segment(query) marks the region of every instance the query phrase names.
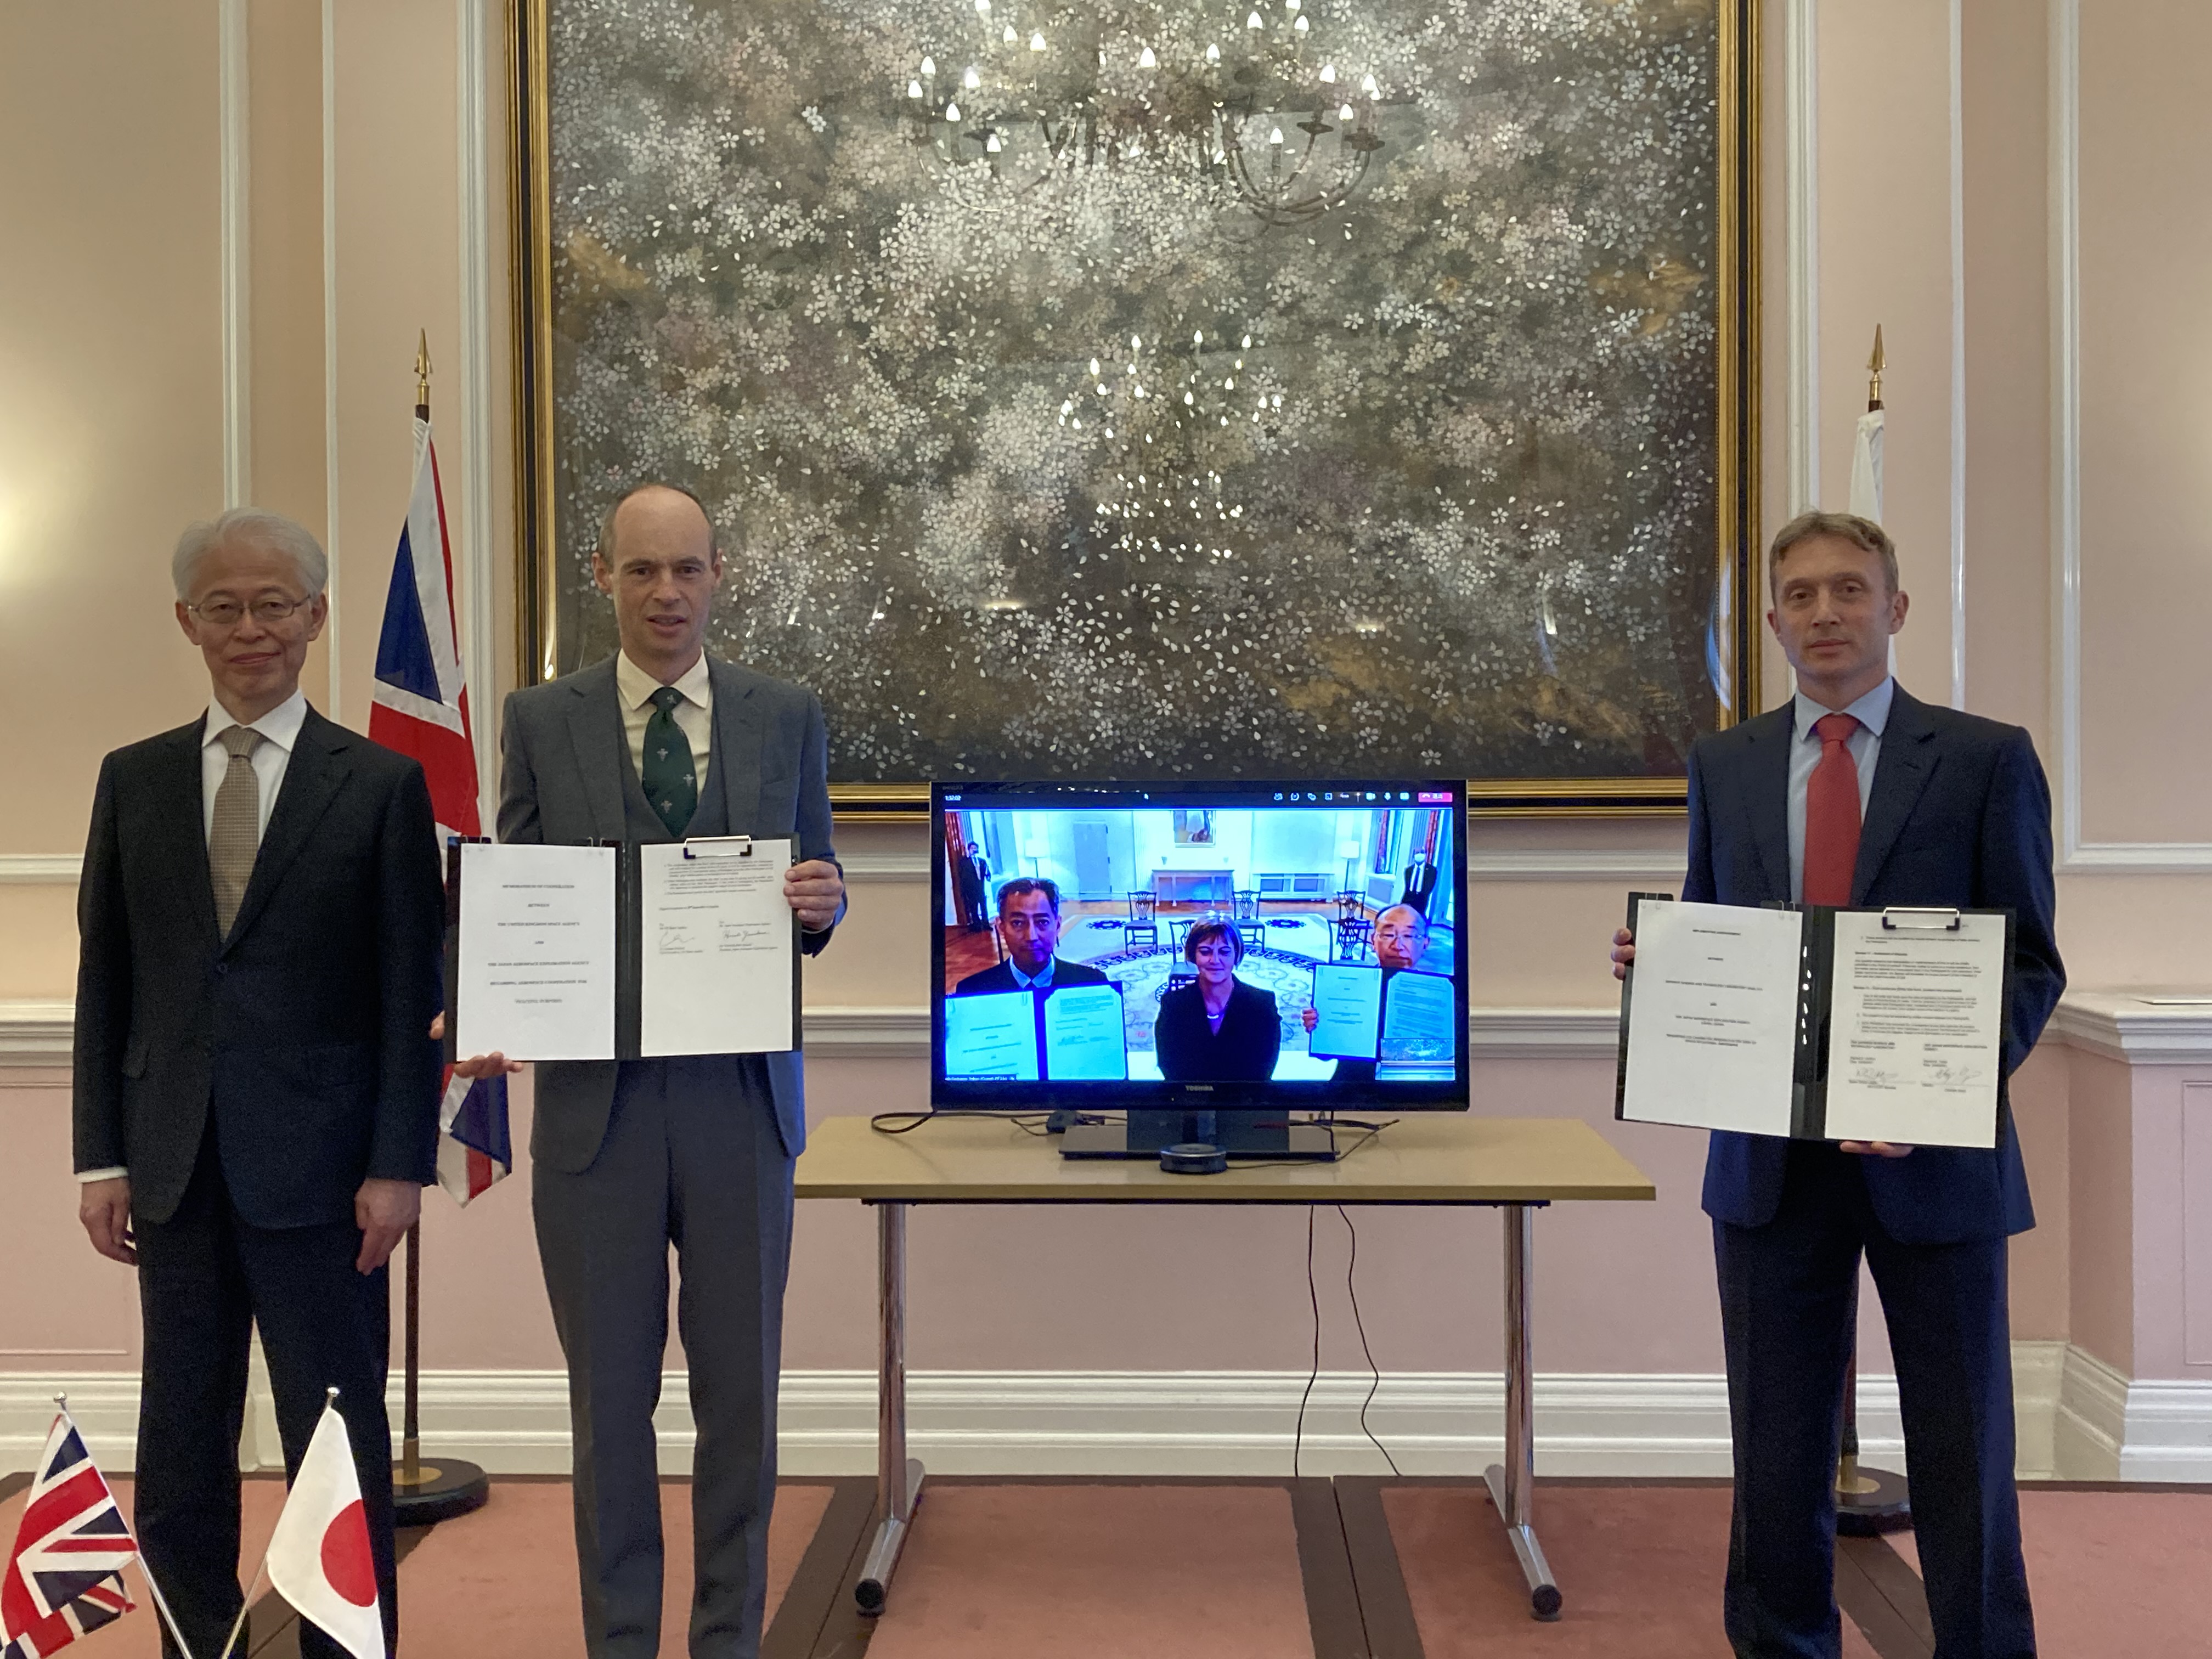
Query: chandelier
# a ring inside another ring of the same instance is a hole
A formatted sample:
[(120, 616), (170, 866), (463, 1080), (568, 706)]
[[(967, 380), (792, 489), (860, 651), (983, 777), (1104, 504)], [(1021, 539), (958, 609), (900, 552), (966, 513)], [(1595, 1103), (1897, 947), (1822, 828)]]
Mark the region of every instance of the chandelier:
[[(1092, 39), (1055, 43), (1038, 28), (1024, 36), (1010, 21), (992, 21), (992, 0), (975, 0), (982, 39), (977, 58), (958, 71), (940, 71), (935, 55), (923, 55), (905, 88), (897, 118), (909, 143), (937, 150), (954, 165), (986, 165), (996, 174), (1037, 144), (1040, 179), (1055, 167), (1107, 165), (1164, 155), (1226, 182), (1242, 204), (1269, 226), (1300, 225), (1344, 206), (1359, 191), (1384, 141), (1377, 131), (1377, 109), (1386, 101), (1372, 73), (1362, 74), (1356, 91), (1344, 86), (1335, 63), (1317, 58), (1302, 0), (1260, 0), (1277, 15), (1272, 23), (1256, 6), (1227, 50), (1216, 40), (1187, 63), (1163, 60), (1151, 44)], [(1137, 72), (1146, 118), (1134, 118), (1128, 98), (1109, 98), (1101, 82), (1109, 68)]]

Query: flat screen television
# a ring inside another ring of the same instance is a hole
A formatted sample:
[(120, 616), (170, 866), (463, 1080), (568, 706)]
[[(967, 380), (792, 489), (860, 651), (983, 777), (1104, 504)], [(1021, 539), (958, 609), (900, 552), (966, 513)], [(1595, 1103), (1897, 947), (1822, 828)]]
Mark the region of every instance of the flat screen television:
[(939, 783), (933, 793), (933, 1105), (938, 1108), (1129, 1115), (1127, 1156), (1190, 1135), (1264, 1156), (1295, 1114), (1467, 1109), (1468, 1099), (1464, 784), (1392, 778), (1317, 781)]

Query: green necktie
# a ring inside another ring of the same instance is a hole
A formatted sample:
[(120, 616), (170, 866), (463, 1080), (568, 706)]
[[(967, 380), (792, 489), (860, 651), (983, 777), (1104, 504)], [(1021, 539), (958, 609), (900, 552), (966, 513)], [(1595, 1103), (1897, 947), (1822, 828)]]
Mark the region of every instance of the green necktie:
[(697, 786), (690, 739), (674, 720), (674, 709), (684, 701), (682, 693), (672, 686), (662, 686), (652, 695), (654, 711), (646, 722), (641, 781), (647, 799), (672, 836), (681, 840), (697, 805)]

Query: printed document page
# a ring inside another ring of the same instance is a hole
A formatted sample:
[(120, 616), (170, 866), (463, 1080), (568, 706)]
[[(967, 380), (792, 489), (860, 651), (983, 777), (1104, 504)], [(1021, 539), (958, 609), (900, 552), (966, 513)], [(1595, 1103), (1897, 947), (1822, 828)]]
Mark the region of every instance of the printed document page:
[(1637, 911), (1635, 960), (1629, 995), (1621, 1117), (1629, 1120), (1784, 1136), (1790, 1133), (1803, 915), (1796, 911), (1645, 900)]
[(1075, 986), (1054, 989), (1045, 996), (1043, 1008), (1046, 1073), (1049, 1079), (1125, 1079), (1127, 1072), (1125, 1018), (1122, 997), (1115, 985)]
[(1879, 912), (1845, 912), (1836, 915), (1825, 1134), (1831, 1139), (1879, 1139), (1905, 1144), (1990, 1147), (1995, 1144), (1996, 1088), (2001, 1072), (2005, 1017), (2006, 919), (2003, 915), (1960, 915), (1956, 930), (1904, 921), (1887, 929)]
[(945, 1075), (949, 1079), (998, 1079), (1035, 1082), (1040, 1079), (1035, 994), (1024, 989), (1012, 992), (950, 996), (942, 1001), (945, 1024)]
[(1395, 1066), (1419, 1064), (1451, 1067), (1455, 1059), (1455, 997), (1451, 979), (1407, 969), (1391, 975), (1386, 984), (1378, 1059)]
[(1313, 1004), (1318, 1020), (1309, 1038), (1308, 1049), (1312, 1055), (1371, 1060), (1376, 1057), (1382, 984), (1382, 969), (1372, 965), (1320, 963), (1313, 969)]
[(499, 1052), (513, 1059), (532, 1060), (611, 1059), (615, 1056), (616, 915), (617, 852), (612, 848), (466, 842), (462, 846), (455, 1043), (461, 1056)]
[(791, 860), (791, 842), (786, 839), (645, 844), (641, 850), (641, 1052), (647, 1056), (781, 1052), (793, 1048), (796, 926), (782, 884)]

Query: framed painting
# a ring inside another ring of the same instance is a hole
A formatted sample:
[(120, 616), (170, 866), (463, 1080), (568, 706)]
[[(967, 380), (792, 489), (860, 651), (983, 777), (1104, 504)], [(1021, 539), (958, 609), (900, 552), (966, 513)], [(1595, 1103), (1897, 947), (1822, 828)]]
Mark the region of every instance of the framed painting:
[(641, 479), (681, 480), (708, 503), (728, 558), (709, 648), (817, 690), (827, 708), (838, 809), (875, 817), (924, 811), (928, 778), (1466, 775), (1477, 808), (1516, 812), (1679, 810), (1691, 742), (1755, 710), (1756, 5), (1746, 0), (514, 0), (511, 8), (522, 665), (526, 680), (566, 672), (615, 649), (612, 614), (589, 576), (597, 521), (611, 497)]

